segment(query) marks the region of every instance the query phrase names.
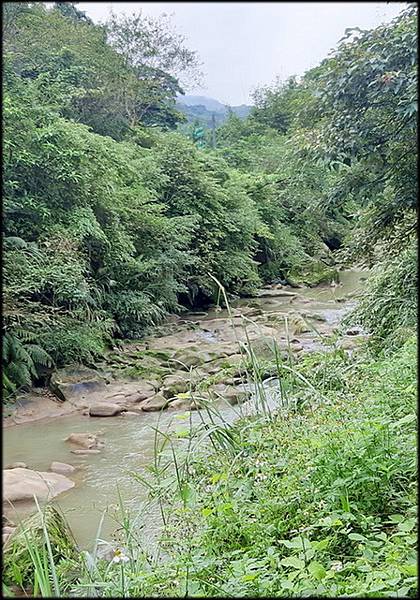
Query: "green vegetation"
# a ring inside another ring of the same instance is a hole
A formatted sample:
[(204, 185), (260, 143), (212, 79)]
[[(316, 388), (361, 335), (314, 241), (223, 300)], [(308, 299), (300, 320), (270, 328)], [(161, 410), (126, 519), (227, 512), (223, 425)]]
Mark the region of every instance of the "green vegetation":
[[(196, 76), (198, 60), (166, 21), (137, 18), (112, 19), (108, 26), (96, 26), (70, 3), (59, 3), (49, 10), (41, 3), (5, 3), (4, 8), (4, 229), (4, 325), (11, 347), (22, 349), (17, 353), (6, 349), (3, 358), (6, 392), (21, 389), (48, 372), (48, 365), (60, 366), (74, 362), (92, 363), (108, 349), (112, 337), (135, 338), (179, 308), (212, 303), (216, 289), (211, 276), (217, 277), (230, 294), (252, 294), (263, 281), (318, 266), (318, 255), (326, 252), (322, 240), (329, 234), (319, 222), (335, 230), (332, 221), (323, 219), (322, 198), (328, 187), (324, 168), (312, 167), (280, 195), (276, 174), (236, 168), (226, 153), (200, 149), (180, 133), (170, 132), (177, 124), (175, 98), (180, 89), (178, 77)], [(281, 135), (273, 141), (273, 152), (287, 167), (284, 177), (293, 179), (296, 164)], [(30, 348), (25, 349), (27, 340), (37, 340)], [(319, 189), (314, 197), (310, 189)]]
[[(268, 597), (318, 596), (415, 597), (417, 588), (415, 543), (416, 499), (415, 437), (417, 284), (416, 198), (417, 36), (416, 7), (410, 4), (393, 22), (370, 31), (349, 30), (332, 55), (302, 77), (258, 89), (250, 115), (243, 119), (233, 113), (216, 131), (216, 147), (190, 134), (175, 101), (185, 79), (198, 76), (198, 59), (165, 19), (114, 18), (98, 27), (71, 3), (4, 3), (4, 200), (3, 385), (8, 398), (35, 382), (44, 382), (53, 368), (77, 362), (93, 366), (106, 355), (117, 371), (138, 378), (150, 372), (160, 380), (168, 371), (151, 351), (138, 351), (128, 363), (110, 351), (116, 340), (139, 339), (169, 313), (219, 303), (221, 284), (224, 304), (236, 296), (251, 296), (266, 282), (313, 285), (337, 279), (336, 265), (365, 264), (374, 272), (350, 320), (364, 326), (370, 335), (368, 344), (350, 355), (330, 340), (331, 351), (311, 354), (297, 363), (270, 354), (259, 359), (248, 349), (247, 368), (256, 382), (264, 372), (279, 379), (278, 404), (270, 410), (262, 387), (258, 389), (258, 414), (230, 424), (216, 422), (216, 409), (206, 408), (213, 422), (172, 436), (156, 432), (155, 462), (146, 474), (134, 473), (160, 505), (166, 523), (161, 544), (166, 561), (148, 555), (143, 549), (136, 523), (121, 506), (124, 547), (110, 563), (87, 553), (75, 555), (57, 516), (51, 528), (42, 525), (43, 540), (16, 539), (4, 578), (8, 596), (14, 586), (48, 595), (147, 596)], [(218, 373), (197, 388), (218, 380)], [(220, 370), (230, 373), (228, 360)]]
[[(302, 383), (299, 391), (288, 388), (290, 399), (302, 398), (297, 405), (292, 402), (268, 417), (253, 417), (240, 421), (229, 429), (234, 442), (228, 449), (207, 449), (189, 458), (188, 495), (186, 503), (180, 504), (169, 525), (174, 575), (181, 586), (173, 590), (173, 595), (183, 595), (186, 585), (191, 595), (235, 597), (318, 596), (414, 596), (416, 587), (416, 464), (414, 452), (416, 415), (416, 341), (412, 336), (392, 357), (382, 356), (375, 360), (366, 355), (359, 364), (344, 365), (340, 352), (332, 351), (331, 356), (313, 355), (298, 366), (298, 373), (311, 378), (317, 365), (319, 376), (312, 380), (320, 397)], [(320, 370), (330, 374), (334, 367), (334, 377), (324, 379)]]

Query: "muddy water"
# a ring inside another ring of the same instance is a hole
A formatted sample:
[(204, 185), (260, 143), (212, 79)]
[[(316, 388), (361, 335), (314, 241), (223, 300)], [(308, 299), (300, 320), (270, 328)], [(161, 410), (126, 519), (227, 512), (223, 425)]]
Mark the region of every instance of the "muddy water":
[[(160, 430), (185, 430), (192, 423), (198, 423), (204, 414), (169, 410), (161, 413), (144, 413), (138, 417), (125, 415), (106, 419), (85, 417), (80, 414), (23, 424), (5, 429), (3, 439), (3, 465), (18, 461), (24, 462), (31, 468), (42, 471), (48, 470), (52, 460), (70, 463), (78, 468), (72, 478), (76, 483), (75, 487), (54, 500), (63, 510), (78, 542), (82, 548), (91, 548), (103, 513), (106, 513), (100, 537), (107, 540), (116, 539), (118, 527), (117, 507), (119, 493), (126, 507), (139, 519), (139, 524), (145, 524), (149, 538), (160, 523), (158, 510), (146, 505), (146, 493), (142, 485), (133, 479), (131, 471), (144, 474), (145, 468), (153, 462), (155, 431), (157, 424)], [(237, 308), (249, 305), (261, 307), (264, 312), (284, 312), (309, 310), (323, 315), (326, 321), (321, 324), (324, 333), (331, 331), (354, 302), (350, 296), (364, 285), (365, 272), (355, 271), (342, 271), (340, 275), (340, 287), (323, 286), (296, 290), (300, 295), (292, 301), (289, 297), (241, 299), (232, 305)], [(100, 454), (84, 456), (71, 454), (69, 446), (63, 441), (71, 432), (101, 432), (106, 445)], [(233, 420), (242, 411), (251, 410), (251, 404), (233, 407), (220, 403), (219, 409), (225, 420)], [(228, 316), (225, 311), (211, 311), (205, 316), (195, 317), (193, 313), (183, 317), (200, 323)], [(309, 349), (320, 346), (312, 334), (302, 334), (297, 336), (304, 347)], [(33, 505), (20, 503), (18, 507), (19, 515), (23, 516), (33, 511)], [(211, 332), (202, 331), (203, 340), (211, 342)], [(11, 508), (5, 510), (15, 522), (17, 517)], [(337, 298), (346, 300), (337, 303)]]

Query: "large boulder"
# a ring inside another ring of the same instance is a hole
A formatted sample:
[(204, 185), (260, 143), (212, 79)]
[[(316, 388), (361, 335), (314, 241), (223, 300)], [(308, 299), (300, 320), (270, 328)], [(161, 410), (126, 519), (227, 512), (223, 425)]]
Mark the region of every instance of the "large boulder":
[(118, 415), (126, 409), (118, 404), (112, 403), (97, 403), (90, 406), (89, 411), (89, 416), (94, 417), (112, 417)]
[(262, 335), (260, 337), (249, 341), (250, 343), (246, 342), (246, 347), (259, 359), (272, 359), (275, 357), (276, 351), (280, 353), (281, 349), (277, 340), (270, 336)]
[(77, 364), (76, 366), (68, 367), (55, 371), (51, 376), (49, 385), (51, 390), (60, 400), (74, 402), (83, 398), (88, 394), (94, 391), (97, 391), (106, 385), (106, 378), (98, 372), (94, 370)]
[(8, 501), (12, 502), (29, 500), (33, 500), (34, 495), (40, 500), (45, 500), (50, 499), (65, 491), (69, 490), (76, 484), (72, 481), (62, 474), (47, 472), (40, 472), (29, 469), (15, 468), (16, 469), (3, 470), (3, 501)]
[(187, 411), (197, 410), (202, 407), (198, 399), (188, 398), (178, 398), (171, 401), (169, 405), (168, 404), (168, 409), (177, 410), (189, 410)]
[(85, 449), (97, 449), (102, 446), (103, 446), (103, 442), (99, 441), (96, 435), (91, 433), (85, 432), (87, 433), (72, 433), (64, 440), (71, 443), (77, 446), (79, 446)]

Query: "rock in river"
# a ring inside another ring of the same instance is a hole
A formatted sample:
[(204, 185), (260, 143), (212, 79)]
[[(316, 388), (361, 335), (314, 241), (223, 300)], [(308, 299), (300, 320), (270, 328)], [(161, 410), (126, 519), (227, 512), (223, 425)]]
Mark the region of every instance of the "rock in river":
[(50, 470), (51, 472), (64, 475), (69, 474), (75, 471), (75, 467), (69, 464), (56, 461), (53, 461), (50, 466)]
[(118, 415), (125, 410), (123, 407), (118, 404), (112, 403), (97, 403), (90, 406), (89, 411), (89, 416), (96, 417), (110, 417)]
[(69, 437), (64, 440), (86, 449), (96, 449), (104, 444), (98, 440), (97, 436), (91, 433), (85, 432), (87, 433), (73, 433), (68, 436)]
[(40, 500), (50, 499), (65, 491), (74, 487), (75, 483), (63, 475), (55, 473), (45, 472), (40, 472), (29, 469), (15, 468), (16, 469), (3, 470), (3, 501), (14, 501), (33, 500), (34, 495)]

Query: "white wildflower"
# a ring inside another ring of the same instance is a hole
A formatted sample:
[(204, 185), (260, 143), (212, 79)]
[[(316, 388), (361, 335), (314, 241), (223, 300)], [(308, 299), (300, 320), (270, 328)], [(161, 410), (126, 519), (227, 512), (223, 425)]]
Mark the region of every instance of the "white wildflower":
[(115, 563), (124, 563), (129, 561), (130, 560), (128, 556), (124, 554), (123, 550), (117, 547), (114, 551), (114, 557), (112, 558), (112, 562)]

